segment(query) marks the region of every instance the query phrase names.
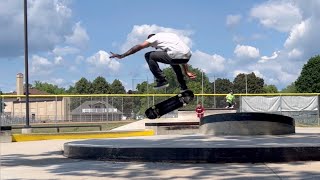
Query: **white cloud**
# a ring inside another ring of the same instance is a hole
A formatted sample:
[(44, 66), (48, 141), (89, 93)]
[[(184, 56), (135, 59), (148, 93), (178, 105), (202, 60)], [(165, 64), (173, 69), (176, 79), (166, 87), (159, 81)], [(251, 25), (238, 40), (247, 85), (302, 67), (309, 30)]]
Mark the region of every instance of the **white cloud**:
[(124, 52), (128, 50), (133, 46), (137, 44), (141, 43), (146, 40), (148, 35), (153, 33), (164, 32), (169, 32), (177, 34), (181, 39), (184, 42), (190, 47), (192, 47), (192, 41), (190, 37), (192, 34), (192, 32), (187, 30), (181, 30), (170, 28), (163, 27), (155, 25), (135, 25), (132, 30), (127, 36), (127, 40), (126, 41), (121, 47), (121, 52)]
[(274, 52), (273, 52), (272, 56), (268, 57), (269, 56), (262, 56), (260, 60), (257, 62), (261, 63), (271, 60), (273, 60), (277, 58), (279, 53), (280, 53), (280, 51), (276, 51)]
[[(72, 34), (77, 35), (76, 31), (73, 31), (74, 22), (72, 20), (72, 10), (68, 7), (71, 1), (61, 0), (43, 0), (39, 1), (33, 0), (28, 2), (28, 27), (29, 51), (32, 53), (36, 53), (52, 51), (56, 46), (65, 42), (65, 37), (68, 36), (73, 37)], [(23, 1), (3, 0), (0, 3), (0, 24), (2, 25), (0, 29), (0, 57), (14, 57), (22, 55), (24, 51), (23, 44), (24, 37), (23, 28)], [(77, 30), (79, 25), (75, 25), (75, 30)], [(70, 38), (74, 40), (78, 38)]]
[(52, 75), (57, 69), (58, 68), (62, 66), (64, 62), (64, 59), (60, 56), (54, 57), (52, 61), (45, 57), (42, 57), (38, 55), (33, 55), (31, 59), (31, 65), (30, 75), (39, 77), (44, 78), (44, 77)]
[(211, 72), (219, 73), (223, 72), (225, 68), (224, 66), (225, 60), (225, 58), (219, 55), (215, 54), (211, 55), (197, 50), (193, 53), (191, 60), (189, 62), (192, 66), (198, 68), (202, 70), (206, 73), (213, 73)]
[(239, 74), (246, 74), (251, 73), (249, 71), (241, 70), (237, 69), (239, 70), (234, 70), (233, 73), (233, 77), (235, 77)]
[(288, 53), (288, 57), (291, 59), (297, 58), (301, 56), (303, 53), (304, 52), (302, 52), (298, 49), (295, 48), (293, 49)]
[(39, 75), (49, 75), (53, 72), (53, 68), (54, 64), (46, 58), (38, 56), (39, 55), (33, 55), (31, 61), (31, 74), (36, 76)]
[(66, 36), (66, 43), (68, 43), (75, 46), (83, 49), (86, 48), (87, 44), (89, 40), (89, 37), (85, 29), (82, 27), (80, 22), (79, 22), (75, 24), (73, 28), (73, 32), (70, 36)]
[(64, 47), (55, 47), (52, 52), (57, 56), (64, 56), (68, 55), (77, 54), (81, 51), (80, 50), (74, 47), (66, 46)]
[(234, 51), (235, 55), (240, 58), (258, 58), (260, 56), (259, 49), (256, 48), (251, 46), (241, 45), (237, 45)]
[(295, 57), (297, 56), (301, 57), (301, 60), (305, 60), (308, 59), (313, 56), (319, 54), (320, 45), (320, 41), (317, 40), (320, 39), (320, 35), (318, 31), (319, 28), (320, 30), (320, 17), (312, 16), (311, 17), (303, 21), (299, 24), (293, 27), (288, 38), (287, 39), (284, 44), (284, 46), (289, 53), (289, 56)]
[(120, 68), (121, 65), (120, 64), (117, 60), (108, 58), (110, 55), (106, 52), (102, 50), (101, 50), (92, 56), (87, 58), (86, 61), (89, 65), (90, 66), (89, 69), (90, 73), (99, 74), (113, 74), (117, 73)]
[(283, 32), (288, 32), (294, 25), (298, 23), (302, 20), (302, 16), (300, 10), (296, 5), (296, 4), (291, 1), (285, 0), (270, 0), (266, 2), (252, 8), (250, 13), (251, 17), (256, 18), (258, 19), (261, 24), (269, 28), (270, 28)]
[(242, 18), (243, 17), (239, 14), (235, 15), (228, 15), (226, 19), (226, 25), (230, 27), (231, 26), (235, 26), (239, 24)]
[(233, 77), (235, 77), (240, 74), (249, 74), (253, 72), (257, 77), (264, 78), (264, 75), (258, 70), (252, 70), (254, 71), (246, 70), (248, 71), (242, 70), (234, 70), (233, 73)]
[(60, 56), (56, 57), (55, 56), (54, 63), (56, 65), (61, 65), (63, 62), (64, 61), (62, 57)]

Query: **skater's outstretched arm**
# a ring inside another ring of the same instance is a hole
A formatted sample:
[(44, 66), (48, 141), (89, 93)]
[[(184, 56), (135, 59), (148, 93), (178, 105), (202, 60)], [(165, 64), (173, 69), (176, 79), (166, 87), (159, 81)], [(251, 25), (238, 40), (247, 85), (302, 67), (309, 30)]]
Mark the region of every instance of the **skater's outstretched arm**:
[(114, 58), (121, 59), (125, 57), (135, 53), (141, 50), (142, 49), (146, 48), (150, 46), (150, 43), (146, 41), (145, 41), (142, 43), (134, 46), (126, 52), (122, 54), (118, 54), (111, 52), (110, 51), (111, 55), (110, 58)]

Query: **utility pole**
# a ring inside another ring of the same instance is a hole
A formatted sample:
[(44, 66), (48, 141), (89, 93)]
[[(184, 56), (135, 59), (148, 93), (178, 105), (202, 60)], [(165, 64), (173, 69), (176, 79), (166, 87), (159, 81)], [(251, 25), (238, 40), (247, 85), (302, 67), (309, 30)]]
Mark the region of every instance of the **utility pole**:
[(27, 16), (27, 0), (24, 0), (24, 34), (25, 40), (24, 38), (25, 62), (25, 83), (26, 89), (25, 93), (26, 97), (26, 123), (25, 128), (30, 128), (29, 113), (29, 84), (28, 67), (28, 33)]

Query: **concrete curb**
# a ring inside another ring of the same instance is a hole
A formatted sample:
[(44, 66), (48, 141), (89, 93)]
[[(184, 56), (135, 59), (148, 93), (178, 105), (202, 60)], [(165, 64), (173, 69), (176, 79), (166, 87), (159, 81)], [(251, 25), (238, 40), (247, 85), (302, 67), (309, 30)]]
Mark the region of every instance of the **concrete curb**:
[(131, 131), (129, 130), (127, 131), (120, 131), (94, 132), (90, 132), (70, 133), (54, 133), (46, 134), (42, 133), (36, 134), (13, 134), (12, 136), (12, 140), (13, 142), (34, 141), (43, 140), (64, 139), (89, 139), (110, 138), (130, 137), (141, 136), (153, 136), (154, 134), (153, 130), (135, 130)]

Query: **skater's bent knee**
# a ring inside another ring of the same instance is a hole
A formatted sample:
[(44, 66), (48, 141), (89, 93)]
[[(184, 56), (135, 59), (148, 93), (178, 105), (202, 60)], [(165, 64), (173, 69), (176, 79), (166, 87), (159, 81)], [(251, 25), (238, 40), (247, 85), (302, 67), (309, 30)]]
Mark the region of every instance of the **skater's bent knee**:
[(148, 60), (149, 60), (151, 52), (147, 52), (145, 55), (145, 59)]

